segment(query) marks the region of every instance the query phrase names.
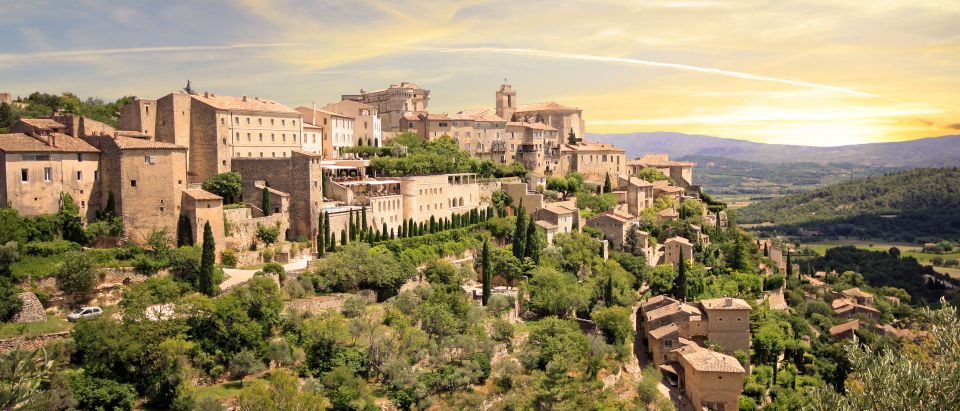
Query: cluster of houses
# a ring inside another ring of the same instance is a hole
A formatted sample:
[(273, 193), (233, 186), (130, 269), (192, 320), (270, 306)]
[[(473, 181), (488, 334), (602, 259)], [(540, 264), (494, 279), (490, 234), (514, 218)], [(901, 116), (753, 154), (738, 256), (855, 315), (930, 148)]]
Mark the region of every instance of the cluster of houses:
[[(513, 87), (504, 83), (496, 93), (496, 108), (464, 110), (454, 114), (428, 112), (429, 91), (407, 81), (378, 91), (342, 96), (341, 101), (321, 106), (291, 108), (261, 97), (222, 95), (185, 89), (156, 99), (134, 98), (120, 110), (118, 128), (74, 114), (57, 114), (45, 119), (22, 119), (0, 137), (0, 203), (30, 217), (58, 212), (66, 193), (77, 203), (84, 221), (94, 221), (107, 209), (122, 219), (125, 239), (142, 244), (157, 229), (180, 231), (184, 222), (197, 243), (209, 222), (219, 251), (248, 249), (259, 226), (276, 226), (285, 239), (316, 239), (321, 215), (328, 216), (332, 233), (351, 230), (352, 215), (363, 213), (369, 228), (397, 233), (406, 222), (441, 221), (490, 206), (494, 191), (500, 190), (533, 214), (551, 244), (555, 235), (592, 227), (603, 233), (607, 247), (622, 250), (641, 213), (663, 196), (675, 204), (698, 195), (700, 187), (693, 185), (692, 163), (672, 161), (664, 154), (649, 154), (627, 162), (623, 149), (584, 140), (582, 110), (553, 102), (519, 105)], [(695, 404), (715, 410), (736, 403), (746, 370), (729, 354), (749, 348), (748, 306), (743, 300), (727, 298), (688, 303), (658, 296), (645, 302), (638, 315), (644, 320), (640, 330), (653, 359)], [(380, 146), (400, 132), (412, 132), (427, 140), (449, 136), (472, 156), (500, 163), (521, 162), (530, 172), (524, 181), (483, 180), (471, 173), (382, 177), (366, 172), (371, 163), (346, 149), (357, 146)], [(554, 200), (541, 194), (547, 178), (577, 172), (596, 184), (611, 178), (616, 206), (613, 210), (584, 219), (574, 199)], [(709, 236), (696, 226), (694, 238), (672, 237), (659, 244), (646, 231), (638, 231), (637, 245), (650, 265), (692, 262), (694, 243), (709, 244)], [(238, 198), (225, 199), (201, 188), (204, 181), (226, 171), (240, 174), (242, 189)], [(676, 209), (666, 208), (655, 215), (659, 225), (680, 218)], [(671, 180), (650, 182), (637, 176), (652, 167)], [(725, 224), (725, 215), (705, 213), (705, 225)], [(705, 340), (716, 346), (706, 349)]]

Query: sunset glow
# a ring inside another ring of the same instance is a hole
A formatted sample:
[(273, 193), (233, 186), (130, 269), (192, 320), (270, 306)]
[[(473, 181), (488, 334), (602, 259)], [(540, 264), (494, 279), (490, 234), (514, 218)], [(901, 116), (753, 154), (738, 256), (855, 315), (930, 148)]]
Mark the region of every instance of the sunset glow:
[(249, 1), (200, 4), (180, 1), (156, 10), (147, 5), (94, 1), (74, 5), (19, 2), (7, 5), (0, 19), (0, 90), (23, 96), (35, 90), (114, 98), (126, 95), (157, 97), (182, 87), (189, 78), (197, 88), (229, 94), (262, 96), (293, 106), (334, 102), (342, 94), (382, 88), (392, 83), (409, 80), (431, 90), (430, 111), (455, 112), (465, 108), (493, 106), (493, 93), (505, 77), (514, 86), (521, 103), (552, 100), (584, 109), (588, 132), (674, 131), (767, 142), (826, 146), (910, 139), (960, 133), (960, 3), (953, 1), (593, 1), (577, 2), (419, 1)]

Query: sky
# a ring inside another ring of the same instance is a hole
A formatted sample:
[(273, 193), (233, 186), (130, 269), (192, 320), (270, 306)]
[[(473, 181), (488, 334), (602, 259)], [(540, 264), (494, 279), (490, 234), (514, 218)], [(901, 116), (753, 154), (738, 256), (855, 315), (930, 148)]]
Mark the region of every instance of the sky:
[(292, 106), (333, 103), (341, 96), (410, 80), (431, 91), (430, 112), (451, 112), (469, 108), (493, 107), (496, 88), (506, 79), (517, 91), (520, 104), (552, 100), (583, 109), (588, 133), (671, 131), (743, 139), (760, 142), (825, 146), (903, 140), (960, 133), (960, 1), (743, 0), (569, 1), (556, 0), (466, 1), (345, 0), (311, 1), (273, 0), (126, 2), (82, 0), (68, 2), (0, 0), (0, 90), (23, 96), (33, 91), (62, 92), (113, 99), (126, 95), (156, 98), (182, 88), (189, 79), (195, 89), (268, 98)]

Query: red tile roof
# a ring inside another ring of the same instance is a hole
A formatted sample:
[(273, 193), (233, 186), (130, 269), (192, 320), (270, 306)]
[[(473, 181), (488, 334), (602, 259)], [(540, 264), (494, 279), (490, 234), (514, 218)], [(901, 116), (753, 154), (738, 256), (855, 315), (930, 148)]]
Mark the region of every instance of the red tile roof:
[(191, 95), (192, 98), (218, 109), (225, 110), (232, 110), (275, 113), (286, 114), (298, 114), (298, 112), (275, 101), (253, 97), (246, 97), (226, 96), (204, 93), (206, 94), (195, 94)]
[(560, 110), (568, 111), (581, 110), (578, 108), (566, 106), (552, 101), (545, 102), (522, 105), (516, 108), (516, 112), (530, 112), (537, 111)]
[(182, 150), (186, 150), (187, 147), (143, 138), (129, 137), (121, 135), (117, 135), (114, 139), (118, 148), (122, 150), (153, 149)]
[(25, 119), (20, 119), (20, 121), (35, 128), (42, 130), (50, 130), (61, 129), (66, 127), (65, 125), (56, 121), (52, 119), (38, 118), (23, 118)]
[(100, 153), (96, 148), (80, 139), (62, 134), (56, 132), (52, 135), (56, 145), (49, 145), (33, 137), (20, 133), (12, 134), (0, 134), (0, 151), (9, 152), (23, 152), (27, 153), (34, 152), (59, 152), (82, 153)]

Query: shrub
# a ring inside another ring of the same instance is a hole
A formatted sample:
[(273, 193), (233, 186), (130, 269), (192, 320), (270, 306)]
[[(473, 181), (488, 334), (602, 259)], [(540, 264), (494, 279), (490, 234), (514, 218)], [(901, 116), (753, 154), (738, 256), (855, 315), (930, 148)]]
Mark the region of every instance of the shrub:
[(289, 298), (294, 299), (302, 298), (306, 294), (303, 286), (300, 281), (289, 281), (283, 285), (283, 290)]
[(231, 250), (224, 250), (221, 254), (221, 262), (224, 267), (235, 268), (237, 264), (237, 257), (235, 252)]
[(343, 316), (349, 318), (355, 318), (360, 317), (363, 313), (366, 307), (366, 302), (360, 297), (355, 295), (351, 295), (345, 300), (343, 304), (342, 310)]
[(765, 286), (765, 290), (774, 290), (779, 289), (783, 286), (784, 282), (784, 277), (780, 275), (772, 275), (766, 279)]
[(514, 326), (509, 322), (502, 319), (495, 319), (492, 323), (492, 333), (491, 338), (495, 341), (505, 343), (509, 346), (514, 334)]
[(512, 296), (501, 294), (493, 294), (488, 301), (487, 310), (494, 315), (498, 316), (514, 308), (514, 300)]
[(152, 275), (156, 273), (167, 265), (167, 262), (150, 256), (141, 254), (135, 257), (133, 261), (133, 267), (135, 272), (145, 275)]
[(272, 262), (273, 256), (274, 258), (274, 253), (273, 249), (269, 248), (265, 248), (265, 249), (261, 251), (261, 256), (264, 262), (268, 262), (266, 263)]
[(123, 384), (112, 380), (92, 377), (81, 374), (72, 376), (68, 380), (68, 386), (73, 397), (77, 402), (77, 409), (100, 410), (131, 410), (135, 406), (137, 394), (133, 386), (129, 384)]
[(630, 311), (624, 307), (615, 306), (613, 307), (596, 309), (591, 313), (591, 317), (600, 331), (602, 332), (608, 344), (615, 345), (621, 345), (629, 338), (633, 336), (633, 327), (630, 318)]
[(81, 247), (77, 244), (66, 240), (55, 240), (53, 241), (37, 241), (26, 243), (23, 248), (24, 254), (38, 256), (49, 256), (63, 254), (70, 251), (80, 251)]
[(94, 289), (98, 282), (98, 276), (95, 265), (90, 256), (81, 252), (74, 251), (64, 254), (63, 261), (56, 275), (58, 285), (61, 290), (67, 293), (82, 294), (88, 293)]
[(285, 284), (286, 280), (286, 272), (284, 268), (281, 264), (275, 262), (271, 262), (264, 265), (264, 266), (261, 270), (265, 273), (271, 274), (275, 274), (278, 276), (278, 280), (280, 284)]

